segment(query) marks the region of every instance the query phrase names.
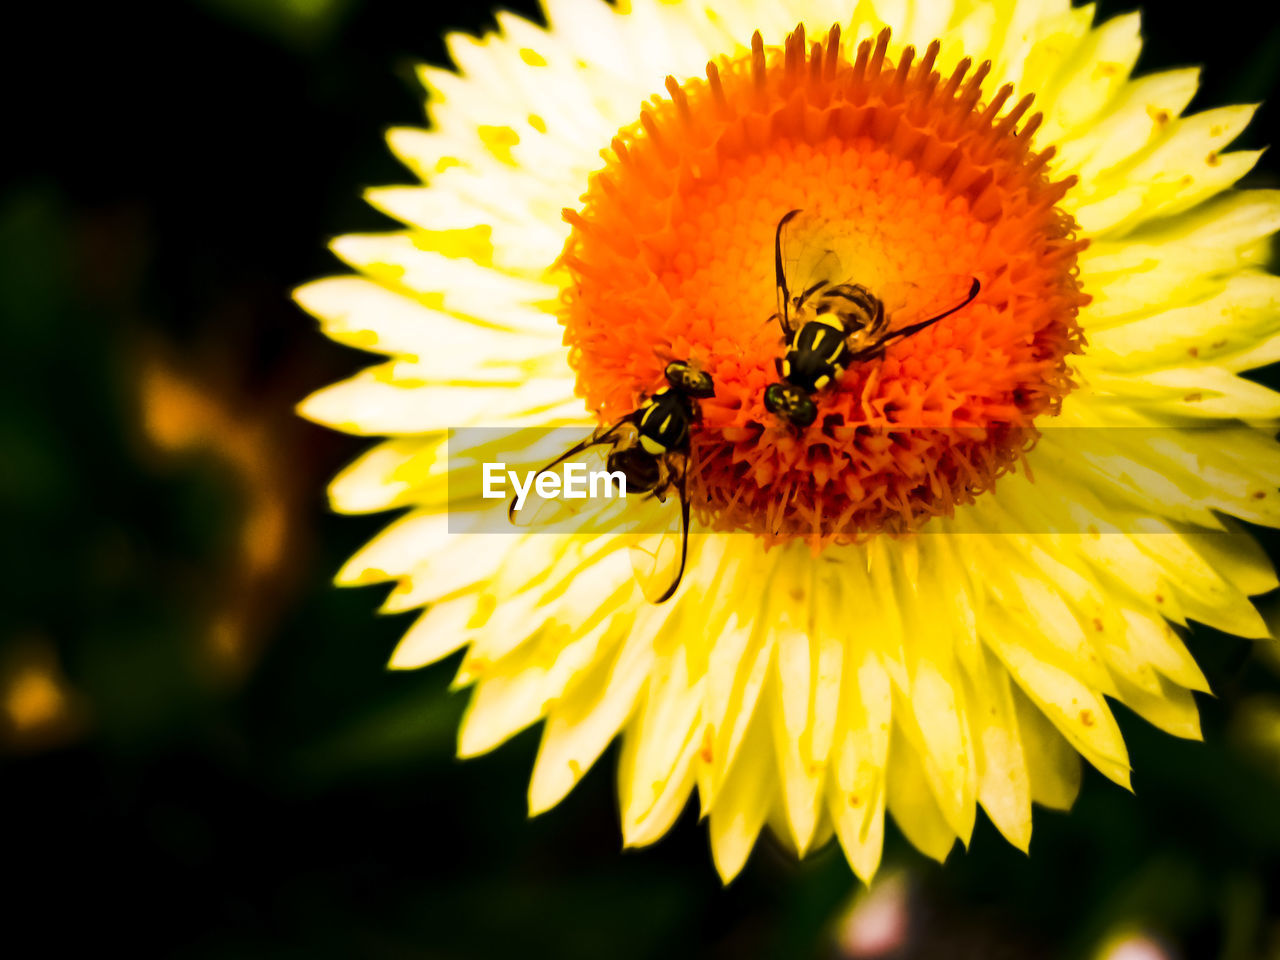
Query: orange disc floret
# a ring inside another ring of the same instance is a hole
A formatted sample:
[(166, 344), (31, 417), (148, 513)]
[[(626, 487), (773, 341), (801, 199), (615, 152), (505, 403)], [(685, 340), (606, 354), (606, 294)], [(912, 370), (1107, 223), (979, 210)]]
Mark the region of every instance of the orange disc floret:
[[(623, 416), (660, 385), (667, 358), (692, 358), (712, 372), (717, 396), (704, 402), (692, 446), (691, 498), (705, 523), (757, 532), (770, 541), (802, 536), (816, 545), (882, 532), (903, 533), (972, 499), (1015, 465), (1036, 437), (1035, 417), (1055, 413), (1072, 384), (1066, 359), (1082, 347), (1076, 312), (1087, 300), (1077, 283), (1075, 223), (1056, 206), (1074, 179), (1051, 182), (1045, 167), (1054, 150), (1030, 151), (1039, 114), (1023, 122), (1031, 96), (1009, 107), (1011, 84), (984, 102), (982, 84), (991, 66), (963, 61), (945, 78), (933, 69), (940, 49), (935, 41), (918, 61), (910, 46), (891, 62), (888, 31), (861, 43), (852, 62), (842, 52), (839, 27), (809, 49), (801, 26), (780, 49), (766, 49), (757, 33), (749, 56), (708, 64), (705, 79), (666, 83), (668, 98), (655, 97), (612, 143), (605, 168), (592, 176), (581, 210), (564, 213), (573, 229), (562, 260), (573, 278), (564, 295), (563, 322), (580, 393), (604, 421)], [(777, 223), (790, 210), (804, 210), (828, 226), (825, 280), (910, 290), (926, 304), (961, 277), (981, 281), (978, 298), (943, 320), (889, 344), (881, 355), (855, 364), (815, 396), (818, 418), (803, 430), (765, 410), (763, 397), (786, 346), (777, 314), (774, 246)]]

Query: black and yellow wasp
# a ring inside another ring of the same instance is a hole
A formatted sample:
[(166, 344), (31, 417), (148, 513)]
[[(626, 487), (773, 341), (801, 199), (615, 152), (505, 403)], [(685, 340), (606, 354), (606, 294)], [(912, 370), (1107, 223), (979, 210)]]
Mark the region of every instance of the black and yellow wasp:
[[(821, 231), (807, 223), (804, 251), (794, 259), (784, 260), (783, 230), (804, 211), (794, 208), (778, 221), (775, 236), (775, 268), (778, 305), (776, 316), (786, 338), (786, 352), (774, 362), (780, 379), (766, 388), (764, 399), (766, 409), (800, 429), (814, 423), (818, 411), (812, 395), (836, 383), (850, 366), (877, 358), (891, 342), (911, 336), (970, 304), (981, 290), (978, 278), (939, 278), (938, 286), (952, 306), (923, 320), (899, 325), (886, 309), (886, 300), (893, 300), (887, 287), (875, 292), (862, 284), (846, 279), (837, 254), (823, 243)], [(915, 286), (911, 284), (895, 283), (894, 292)]]
[[(635, 493), (664, 504), (679, 502), (678, 518), (664, 517), (663, 530), (631, 548), (633, 565), (644, 595), (653, 603), (662, 603), (674, 594), (683, 576), (688, 552), (689, 508), (687, 478), (692, 426), (700, 420), (699, 401), (715, 396), (713, 380), (707, 372), (691, 361), (671, 360), (664, 369), (665, 384), (634, 410), (611, 425), (603, 426), (537, 471), (535, 478), (595, 447), (605, 447), (604, 466), (610, 473), (619, 472), (625, 477), (628, 498)], [(511, 522), (521, 525), (520, 515), (529, 514), (535, 523), (549, 521), (563, 504), (556, 504), (549, 510), (541, 509), (545, 501), (517, 512), (514, 497), (507, 512)]]

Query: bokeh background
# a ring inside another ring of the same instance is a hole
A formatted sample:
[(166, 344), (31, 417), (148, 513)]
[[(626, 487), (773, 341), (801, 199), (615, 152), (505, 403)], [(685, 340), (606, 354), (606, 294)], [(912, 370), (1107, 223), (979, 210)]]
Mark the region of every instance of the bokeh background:
[[(1030, 858), (1011, 848), (981, 816), (969, 852), (956, 848), (944, 868), (922, 858), (890, 827), (883, 882), (866, 896), (834, 847), (796, 864), (765, 839), (740, 878), (722, 889), (693, 808), (655, 848), (621, 853), (609, 753), (562, 806), (530, 822), (523, 802), (538, 731), (466, 764), (451, 756), (465, 696), (447, 693), (455, 659), (419, 672), (389, 673), (383, 665), (410, 618), (374, 616), (383, 589), (334, 590), (329, 577), (386, 519), (332, 516), (323, 493), (326, 479), (367, 445), (297, 420), (294, 402), (367, 362), (364, 356), (323, 340), (288, 296), (293, 285), (338, 270), (324, 243), (331, 235), (391, 226), (359, 199), (362, 187), (410, 180), (382, 144), (384, 128), (423, 122), (415, 62), (445, 62), (442, 30), (491, 27), (488, 4), (408, 4), (353, 0), (176, 0), (163, 4), (42, 4), (25, 10), (39, 22), (8, 39), (34, 57), (5, 56), (6, 141), (0, 203), (0, 312), (6, 361), (0, 381), (0, 501), (6, 562), (0, 607), (0, 738), (4, 941), (40, 957), (74, 945), (178, 957), (719, 957), (1226, 958), (1280, 957), (1280, 658), (1273, 649), (1197, 628), (1188, 640), (1217, 695), (1201, 698), (1205, 742), (1175, 741), (1118, 707), (1134, 765), (1133, 796), (1089, 770), (1071, 815), (1037, 811)], [(1265, 99), (1280, 78), (1280, 24), (1250, 3), (1222, 0), (1189, 13), (1164, 1), (1147, 10), (1142, 70), (1206, 63), (1198, 107)], [(1242, 145), (1268, 144), (1277, 112), (1265, 106)], [(1246, 185), (1280, 187), (1276, 157), (1268, 154)], [(1104, 1), (1103, 17), (1128, 8)]]

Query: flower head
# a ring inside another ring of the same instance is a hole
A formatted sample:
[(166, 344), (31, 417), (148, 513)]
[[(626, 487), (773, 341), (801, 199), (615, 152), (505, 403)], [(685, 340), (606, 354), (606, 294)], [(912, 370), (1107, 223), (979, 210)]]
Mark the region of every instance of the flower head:
[[(557, 803), (619, 733), (623, 838), (632, 845), (660, 838), (696, 788), (722, 876), (738, 873), (764, 825), (801, 854), (835, 834), (857, 873), (870, 879), (879, 864), (886, 810), (918, 848), (939, 859), (971, 833), (979, 804), (1011, 843), (1029, 845), (1032, 801), (1065, 809), (1077, 792), (1080, 756), (1125, 786), (1129, 759), (1106, 698), (1118, 700), (1175, 736), (1199, 736), (1193, 691), (1208, 688), (1175, 629), (1192, 619), (1248, 637), (1267, 633), (1248, 597), (1277, 586), (1270, 564), (1228, 517), (1275, 525), (1280, 459), (1268, 433), (1184, 428), (1274, 422), (1280, 398), (1237, 374), (1275, 358), (1277, 280), (1259, 270), (1280, 209), (1275, 193), (1229, 191), (1257, 155), (1223, 151), (1251, 116), (1247, 107), (1180, 117), (1197, 86), (1194, 70), (1130, 79), (1140, 45), (1136, 16), (1091, 26), (1092, 10), (1057, 2), (903, 3), (881, 17), (869, 5), (634, 2), (624, 13), (594, 0), (548, 0), (549, 31), (501, 13), (498, 35), (448, 38), (461, 74), (427, 68), (432, 130), (392, 130), (391, 146), (424, 183), (371, 191), (370, 201), (407, 224), (402, 232), (339, 238), (334, 251), (363, 275), (319, 280), (296, 294), (331, 336), (392, 358), (305, 401), (304, 414), (351, 433), (392, 435), (337, 478), (331, 496), (340, 511), (409, 510), (343, 568), (339, 583), (395, 582), (387, 610), (424, 609), (392, 659), (395, 667), (418, 667), (466, 647), (457, 685), (475, 685), (458, 748), (471, 756), (544, 719), (529, 800), (535, 814)], [(596, 427), (625, 417), (658, 388), (670, 358), (695, 361), (716, 380), (689, 439), (689, 486), (696, 527), (683, 584), (668, 604), (646, 603), (615, 534), (455, 533), (446, 514), (480, 510), (478, 464), (445, 456), (445, 430), (475, 425)], [(813, 420), (789, 424), (766, 406), (765, 389), (786, 374), (787, 313), (838, 284), (869, 318), (880, 302), (891, 338), (842, 362), (811, 392)]]
[[(788, 37), (783, 50), (767, 52), (757, 31), (748, 57), (708, 62), (704, 79), (665, 82), (670, 99), (642, 107), (639, 121), (611, 141), (612, 163), (592, 177), (582, 211), (565, 211), (573, 228), (563, 260), (570, 274), (563, 319), (580, 392), (608, 421), (624, 414), (655, 377), (655, 345), (678, 355), (713, 358), (717, 400), (703, 405), (694, 499), (719, 527), (749, 529), (771, 540), (802, 534), (820, 543), (893, 529), (900, 533), (972, 499), (1019, 458), (1036, 416), (1054, 412), (1070, 385), (1065, 356), (1080, 349), (1075, 310), (1084, 301), (1075, 274), (1074, 221), (1054, 206), (1075, 180), (1051, 181), (1045, 171), (1054, 149), (1029, 150), (1040, 114), (1019, 125), (1033, 102), (1030, 93), (1006, 111), (1013, 84), (985, 103), (982, 84), (991, 66), (962, 59), (945, 78), (934, 69), (942, 45), (935, 39), (918, 61), (910, 45), (890, 61), (888, 27), (845, 53), (838, 24), (809, 50), (803, 25)], [(819, 405), (819, 417), (799, 436), (766, 412), (762, 396), (778, 355), (778, 325), (763, 321), (775, 299), (775, 226), (790, 208), (810, 215), (791, 247), (820, 251), (833, 280), (855, 279), (878, 293), (902, 286), (918, 304), (901, 303), (897, 319), (927, 303), (958, 304), (973, 277), (980, 279), (981, 297), (950, 320), (902, 341), (879, 363), (859, 363)], [(884, 431), (897, 425), (907, 443), (885, 443)]]

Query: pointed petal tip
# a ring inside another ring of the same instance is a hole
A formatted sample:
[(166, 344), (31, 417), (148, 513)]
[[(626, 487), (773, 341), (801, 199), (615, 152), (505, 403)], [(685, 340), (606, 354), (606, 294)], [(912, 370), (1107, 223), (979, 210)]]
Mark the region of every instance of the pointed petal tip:
[(852, 851), (847, 847), (843, 847), (846, 857), (855, 874), (865, 885), (869, 887), (877, 875), (881, 866), (883, 849), (882, 845), (869, 845)]
[(713, 862), (724, 886), (728, 886), (740, 874), (746, 863), (750, 853), (750, 847), (745, 853), (738, 855), (736, 851), (724, 856), (719, 855), (713, 843), (712, 848)]
[(550, 793), (535, 792), (532, 783), (526, 797), (528, 819), (533, 819), (545, 813), (558, 804), (562, 797), (553, 799)]
[(650, 831), (646, 831), (641, 822), (629, 822), (624, 820), (622, 824), (622, 849), (627, 850), (637, 850), (653, 844), (661, 835), (653, 836)]
[(1025, 821), (1014, 824), (1008, 824), (1004, 825), (996, 824), (998, 830), (1005, 840), (1024, 854), (1028, 855), (1032, 832), (1031, 812), (1028, 808)]

